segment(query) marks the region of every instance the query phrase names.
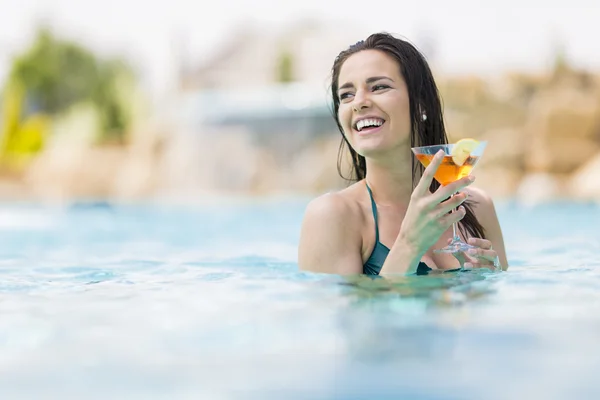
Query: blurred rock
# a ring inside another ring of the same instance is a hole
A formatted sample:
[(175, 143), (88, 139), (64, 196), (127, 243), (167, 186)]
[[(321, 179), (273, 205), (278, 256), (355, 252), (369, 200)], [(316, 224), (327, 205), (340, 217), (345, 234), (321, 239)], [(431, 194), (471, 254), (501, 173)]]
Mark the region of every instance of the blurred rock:
[(535, 205), (557, 199), (562, 198), (565, 193), (563, 189), (564, 185), (560, 178), (549, 173), (532, 173), (525, 176), (521, 181), (516, 191), (516, 198), (522, 203), (526, 205)]
[(596, 156), (588, 160), (582, 167), (577, 170), (569, 180), (568, 185), (568, 191), (569, 197), (579, 200), (600, 202), (600, 180), (598, 176), (600, 169), (600, 152)]
[(22, 179), (18, 179), (6, 177), (2, 177), (5, 178), (0, 181), (0, 198), (6, 201), (23, 201), (32, 197), (32, 194), (30, 193), (30, 189), (27, 185)]
[(339, 175), (337, 168), (338, 153), (341, 137), (338, 135), (316, 141), (315, 145), (308, 148), (301, 152), (292, 162), (290, 169), (291, 176), (296, 177), (296, 190), (322, 192), (341, 188), (346, 183)]
[(531, 145), (527, 151), (527, 156), (525, 160), (527, 170), (534, 172), (546, 172), (559, 174), (572, 173), (600, 151), (600, 146), (597, 142), (587, 139), (563, 137), (555, 137), (542, 144), (536, 145)]
[[(0, 196), (10, 199), (9, 191), (39, 199), (58, 200), (102, 198), (130, 201), (152, 198), (182, 198), (196, 200), (213, 193), (265, 195), (280, 192), (320, 193), (341, 188), (349, 184), (338, 175), (337, 166), (340, 134), (323, 122), (330, 116), (321, 114), (319, 118), (295, 117), (295, 130), (289, 128), (289, 110), (268, 116), (268, 110), (250, 120), (257, 125), (252, 128), (238, 121), (225, 125), (183, 127), (149, 119), (136, 123), (128, 142), (112, 146), (97, 146), (94, 140), (98, 135), (98, 117), (88, 105), (82, 103), (54, 123), (54, 133), (46, 148), (29, 166), (20, 181), (15, 176), (0, 182)], [(508, 74), (500, 79), (490, 80), (474, 77), (440, 80), (440, 89), (444, 103), (447, 130), (451, 143), (466, 136), (489, 141), (488, 146), (474, 173), (478, 179), (476, 184), (495, 197), (513, 197), (527, 204), (536, 204), (561, 198), (600, 201), (600, 180), (595, 177), (600, 167), (600, 77), (567, 71), (558, 74), (523, 75)], [(344, 169), (348, 172), (349, 159), (343, 159)]]
[(257, 148), (253, 145), (251, 136), (243, 128), (237, 129), (219, 129), (207, 128), (200, 132), (177, 132), (173, 134), (165, 148), (163, 156), (160, 160), (161, 166), (160, 191), (165, 192), (188, 193), (200, 193), (204, 191), (219, 191), (231, 193), (248, 193), (253, 191), (259, 177), (259, 168), (261, 160), (261, 155)]
[(104, 199), (113, 197), (113, 189), (115, 181), (115, 177), (119, 175), (125, 155), (124, 149), (117, 147), (95, 147), (79, 146), (67, 147), (56, 146), (45, 151), (34, 161), (25, 177), (25, 181), (30, 188), (33, 196), (41, 200), (65, 202), (71, 199)]
[(160, 183), (161, 177), (161, 168), (160, 161), (163, 157), (165, 138), (165, 132), (161, 128), (154, 126), (149, 125), (139, 127), (131, 136), (135, 138), (128, 147), (123, 149), (123, 159), (119, 174), (115, 178), (113, 190), (113, 195), (116, 199), (128, 201), (144, 199), (153, 196), (156, 192)]
[(458, 109), (471, 108), (485, 101), (489, 98), (487, 82), (482, 78), (475, 76), (467, 76), (469, 77), (450, 79), (440, 79), (438, 83), (439, 89), (447, 103), (452, 104), (453, 107)]
[(523, 170), (523, 161), (526, 155), (526, 140), (523, 140), (524, 134), (521, 129), (513, 128), (501, 128), (488, 131), (479, 138), (488, 141), (485, 151), (477, 168), (482, 168), (488, 165), (495, 165), (507, 169), (515, 170), (519, 172)]
[(504, 168), (504, 165), (492, 165), (487, 168), (476, 168), (473, 174), (476, 178), (474, 185), (484, 190), (490, 195), (495, 198), (507, 198), (512, 196), (518, 188), (523, 175), (514, 169)]
[(600, 120), (600, 98), (597, 94), (578, 91), (571, 88), (560, 88), (558, 89), (545, 91), (534, 98), (530, 107), (529, 118), (526, 125), (526, 137), (531, 139), (526, 141), (526, 150), (527, 154), (525, 161), (527, 170), (535, 172), (571, 173), (585, 163), (595, 154), (600, 151), (600, 140), (598, 131)]

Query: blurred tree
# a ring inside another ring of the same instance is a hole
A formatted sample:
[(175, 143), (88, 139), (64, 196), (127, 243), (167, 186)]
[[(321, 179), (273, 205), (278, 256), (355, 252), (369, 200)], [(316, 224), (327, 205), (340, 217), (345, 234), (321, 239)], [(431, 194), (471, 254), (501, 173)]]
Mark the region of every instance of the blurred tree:
[(33, 99), (39, 109), (50, 114), (54, 114), (64, 110), (74, 103), (82, 99), (90, 98), (99, 83), (98, 62), (92, 54), (75, 44), (58, 40), (46, 29), (41, 29), (38, 34), (32, 46), (21, 55), (14, 60), (9, 79), (14, 82), (18, 82), (24, 85), (28, 96)]
[[(7, 88), (23, 88), (20, 100), (24, 103), (18, 106), (21, 110), (20, 118), (24, 124), (26, 118), (39, 114), (57, 117), (78, 103), (91, 103), (96, 109), (100, 121), (98, 141), (124, 141), (131, 119), (131, 106), (128, 102), (128, 96), (132, 95), (135, 78), (131, 68), (120, 60), (102, 60), (85, 48), (75, 43), (57, 38), (46, 28), (40, 28), (32, 45), (14, 60), (9, 76)], [(4, 132), (5, 136), (16, 135), (18, 130), (14, 128)], [(5, 90), (5, 96), (12, 93), (15, 102), (17, 98), (14, 90)], [(4, 137), (4, 143), (21, 141)]]
[(105, 140), (118, 141), (124, 140), (124, 136), (132, 122), (133, 115), (132, 104), (133, 99), (131, 97), (135, 90), (135, 80), (131, 69), (124, 63), (120, 60), (111, 60), (103, 63), (99, 66), (97, 84), (91, 97), (98, 109), (103, 137)]
[(280, 54), (277, 66), (277, 82), (284, 83), (288, 83), (294, 81), (294, 61), (293, 56), (290, 51), (286, 50), (282, 50)]
[(555, 78), (559, 78), (571, 72), (571, 67), (568, 60), (566, 48), (562, 42), (555, 44), (554, 51), (553, 74)]

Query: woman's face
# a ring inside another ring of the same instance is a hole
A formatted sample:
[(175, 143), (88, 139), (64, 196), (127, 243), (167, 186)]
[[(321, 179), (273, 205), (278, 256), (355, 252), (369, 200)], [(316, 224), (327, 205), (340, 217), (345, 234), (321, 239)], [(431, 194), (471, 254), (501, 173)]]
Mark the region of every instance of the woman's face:
[(376, 50), (363, 50), (350, 56), (341, 67), (338, 80), (338, 96), (340, 103), (338, 113), (338, 118), (344, 132), (345, 137), (357, 153), (366, 157), (394, 149), (399, 146), (405, 146), (410, 139), (411, 123), (408, 91), (396, 60), (382, 51)]

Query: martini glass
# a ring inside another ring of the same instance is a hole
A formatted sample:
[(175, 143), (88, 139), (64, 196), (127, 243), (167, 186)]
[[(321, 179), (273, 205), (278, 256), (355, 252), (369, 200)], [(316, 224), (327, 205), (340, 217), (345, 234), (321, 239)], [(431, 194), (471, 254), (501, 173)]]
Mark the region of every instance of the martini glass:
[[(480, 159), (488, 142), (486, 141), (481, 141), (472, 149), (466, 153), (457, 148), (455, 149), (456, 144), (435, 145), (418, 147), (411, 148), (418, 160), (426, 167), (430, 164), (434, 156), (439, 150), (443, 150), (445, 154), (444, 159), (438, 168), (434, 177), (443, 187), (462, 178), (469, 175)], [(434, 250), (434, 253), (454, 253), (467, 250), (474, 247), (462, 241), (457, 232), (457, 222), (452, 225), (453, 231), (453, 238), (450, 244), (443, 248)]]

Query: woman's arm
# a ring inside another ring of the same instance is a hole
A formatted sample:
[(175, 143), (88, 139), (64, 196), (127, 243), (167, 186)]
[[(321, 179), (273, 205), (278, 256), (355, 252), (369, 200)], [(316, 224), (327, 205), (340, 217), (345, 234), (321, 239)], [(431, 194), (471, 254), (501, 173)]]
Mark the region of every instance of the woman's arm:
[(479, 188), (469, 188), (469, 195), (475, 201), (474, 210), (475, 214), (478, 220), (484, 228), (487, 239), (492, 243), (492, 247), (496, 252), (503, 270), (508, 270), (508, 264), (503, 235), (493, 200), (485, 191)]
[(444, 153), (440, 150), (433, 158), (431, 163), (425, 169), (420, 181), (413, 191), (408, 208), (405, 215), (397, 238), (393, 245), (380, 273), (381, 275), (402, 274), (415, 272), (421, 257), (430, 247), (438, 241), (441, 235), (449, 229), (452, 224), (461, 220), (465, 214), (465, 210), (461, 205), (467, 198), (464, 192), (453, 196), (451, 195), (470, 185), (475, 177), (464, 177), (446, 186), (440, 186), (434, 193), (430, 193), (430, 186), (437, 170), (444, 158)]

